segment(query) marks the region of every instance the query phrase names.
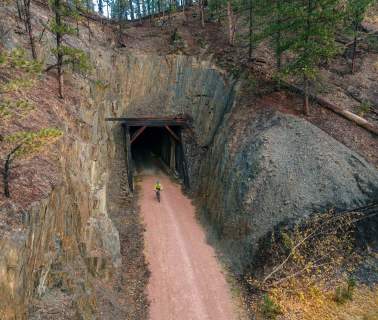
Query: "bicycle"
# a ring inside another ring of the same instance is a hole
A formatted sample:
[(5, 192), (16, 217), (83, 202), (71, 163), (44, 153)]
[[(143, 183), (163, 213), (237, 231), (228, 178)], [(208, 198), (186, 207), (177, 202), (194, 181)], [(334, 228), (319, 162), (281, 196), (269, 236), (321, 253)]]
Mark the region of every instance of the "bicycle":
[(160, 196), (161, 198), (160, 194), (160, 190), (158, 189), (155, 190), (156, 194), (156, 197), (158, 202), (160, 203)]

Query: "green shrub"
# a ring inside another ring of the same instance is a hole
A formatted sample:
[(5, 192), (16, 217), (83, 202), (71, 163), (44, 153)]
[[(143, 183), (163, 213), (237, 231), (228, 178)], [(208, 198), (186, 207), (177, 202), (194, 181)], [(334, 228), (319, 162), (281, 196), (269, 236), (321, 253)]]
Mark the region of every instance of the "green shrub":
[(369, 35), (366, 39), (368, 45), (369, 51), (370, 51), (378, 53), (378, 36), (375, 34), (371, 34), (373, 35)]
[(340, 286), (336, 288), (335, 292), (334, 299), (338, 304), (342, 304), (348, 301), (353, 299), (353, 293), (356, 286), (356, 282), (353, 278), (349, 278), (347, 281), (346, 285)]
[(23, 145), (17, 150), (16, 156), (21, 156), (33, 154), (34, 152), (38, 151), (43, 147), (55, 141), (63, 135), (63, 133), (60, 129), (52, 128), (45, 128), (38, 131), (19, 131), (5, 137), (4, 141), (8, 144), (14, 146), (19, 144)]
[(3, 51), (0, 55), (0, 65), (2, 70), (4, 74), (3, 81), (0, 81), (0, 93), (6, 93), (14, 91), (19, 91), (24, 89), (29, 88), (34, 84), (37, 78), (42, 72), (42, 65), (40, 62), (29, 59), (24, 49), (15, 49), (11, 51)]
[(2, 101), (0, 101), (0, 120), (6, 119), (11, 117), (16, 114), (20, 116), (24, 116), (29, 112), (34, 109), (34, 105), (28, 100), (27, 99), (11, 100), (6, 99)]
[(261, 311), (265, 318), (266, 317), (267, 319), (271, 319), (275, 320), (278, 315), (282, 314), (281, 308), (280, 307), (268, 294), (264, 294), (263, 299), (263, 301), (261, 305)]
[(27, 55), (25, 50), (23, 49), (18, 48), (11, 51), (5, 59), (9, 66), (18, 69), (22, 70), (28, 73), (35, 74), (40, 74), (42, 71), (42, 64), (39, 62), (34, 60), (30, 60)]
[(370, 112), (372, 107), (370, 103), (370, 102), (365, 100), (365, 101), (362, 102), (358, 109), (358, 113), (360, 116), (364, 116), (366, 113)]

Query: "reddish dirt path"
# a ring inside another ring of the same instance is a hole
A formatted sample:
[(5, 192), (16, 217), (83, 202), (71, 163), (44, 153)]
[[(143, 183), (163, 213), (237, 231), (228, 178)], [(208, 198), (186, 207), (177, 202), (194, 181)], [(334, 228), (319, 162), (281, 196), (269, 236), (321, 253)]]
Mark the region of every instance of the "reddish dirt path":
[(150, 320), (230, 320), (234, 319), (231, 297), (225, 278), (216, 259), (214, 250), (206, 243), (205, 234), (195, 219), (195, 210), (189, 199), (182, 194), (180, 186), (163, 175), (158, 175), (164, 189), (161, 194), (161, 203), (157, 202), (153, 191), (156, 175), (144, 175), (139, 185), (141, 189), (140, 196), (141, 211), (146, 227), (145, 239), (147, 259), (151, 273), (148, 289), (148, 296), (151, 303), (150, 308)]

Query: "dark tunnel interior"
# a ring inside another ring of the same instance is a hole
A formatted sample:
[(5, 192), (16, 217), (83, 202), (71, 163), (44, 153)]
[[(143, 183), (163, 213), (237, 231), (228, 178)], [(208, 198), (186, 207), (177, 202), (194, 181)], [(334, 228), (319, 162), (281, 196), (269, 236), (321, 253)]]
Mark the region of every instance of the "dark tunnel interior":
[[(135, 140), (131, 145), (131, 149), (132, 157), (135, 168), (139, 171), (145, 168), (156, 167), (169, 167), (173, 173), (178, 173), (179, 175), (181, 164), (180, 165), (181, 154), (181, 145), (176, 141), (168, 130), (164, 127), (147, 127)], [(142, 127), (133, 127), (129, 129), (131, 137)], [(180, 134), (180, 128), (172, 126), (171, 129), (178, 137)]]

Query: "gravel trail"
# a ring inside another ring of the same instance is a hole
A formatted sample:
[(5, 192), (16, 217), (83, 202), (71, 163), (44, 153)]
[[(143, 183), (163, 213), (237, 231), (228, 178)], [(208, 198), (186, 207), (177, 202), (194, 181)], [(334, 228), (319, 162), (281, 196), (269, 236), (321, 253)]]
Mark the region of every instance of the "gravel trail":
[[(145, 242), (145, 249), (151, 275), (148, 287), (148, 295), (150, 302), (150, 320), (230, 320), (235, 319), (229, 289), (214, 252), (213, 248), (206, 243), (205, 234), (195, 218), (195, 209), (188, 198), (184, 196), (179, 185), (173, 182), (166, 176), (162, 174), (144, 174), (139, 181), (141, 214), (146, 225)], [(153, 189), (154, 184), (157, 177), (161, 182), (163, 189), (161, 196), (161, 203), (157, 202)]]

